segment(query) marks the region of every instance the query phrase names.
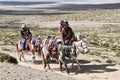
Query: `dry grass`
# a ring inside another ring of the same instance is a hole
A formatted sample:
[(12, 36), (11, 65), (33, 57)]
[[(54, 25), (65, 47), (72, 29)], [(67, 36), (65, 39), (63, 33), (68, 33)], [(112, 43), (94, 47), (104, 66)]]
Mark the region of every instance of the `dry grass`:
[[(52, 35), (57, 36), (59, 35), (58, 30), (58, 28), (53, 28), (50, 23), (48, 25), (52, 27), (50, 28), (47, 27), (49, 26), (43, 27), (41, 26), (44, 26), (39, 23), (44, 22), (52, 22), (56, 21), (58, 22), (63, 19), (64, 19), (75, 22), (75, 21), (79, 21), (88, 23), (93, 22), (104, 22), (119, 23), (120, 21), (119, 12), (120, 14), (120, 9), (112, 9), (106, 10), (103, 9), (99, 10), (89, 10), (71, 11), (61, 11), (62, 13), (66, 13), (64, 14), (59, 14), (51, 15), (53, 14), (41, 15), (43, 14), (37, 15), (23, 15), (21, 12), (19, 16), (17, 15), (6, 15), (4, 14), (0, 15), (1, 21), (0, 19), (0, 23), (4, 24), (9, 23), (9, 24), (22, 23), (26, 22), (31, 24), (30, 29), (34, 37), (37, 35), (41, 35), (42, 38), (44, 38), (48, 36), (48, 35)], [(82, 37), (87, 39), (88, 46), (90, 50), (90, 54), (93, 55), (99, 56), (108, 55), (109, 58), (109, 55), (114, 57), (119, 56), (120, 44), (120, 25), (118, 24), (106, 24), (98, 25), (100, 24), (92, 25), (83, 25), (79, 26), (76, 24), (74, 28), (73, 26), (74, 33), (79, 32), (84, 36)], [(18, 40), (20, 40), (20, 29), (17, 25), (16, 28), (10, 28), (12, 26), (8, 26), (9, 28), (0, 28), (0, 44), (9, 45), (15, 45)], [(40, 25), (36, 26), (38, 24)], [(112, 56), (115, 55), (117, 56)], [(112, 55), (111, 53), (112, 51)], [(35, 23), (35, 26), (34, 25)]]
[[(33, 11), (28, 12), (24, 11), (19, 12), (19, 17), (17, 13), (16, 15), (14, 14), (14, 15), (8, 14), (11, 12), (7, 11), (6, 14), (4, 14), (0, 15), (1, 21), (0, 19), (0, 23), (11, 23), (9, 24), (16, 23), (21, 23), (25, 20), (30, 21), (32, 20), (36, 22), (37, 19), (37, 22), (42, 22), (55, 21), (59, 21), (63, 19), (65, 19), (71, 21), (85, 21), (100, 22), (104, 22), (119, 23), (120, 21), (120, 9), (103, 9), (99, 10), (100, 9), (96, 10), (88, 10), (72, 11), (60, 11), (54, 10), (56, 11), (50, 11), (43, 14), (44, 13), (40, 14), (42, 13), (35, 14), (37, 13), (29, 14)], [(38, 9), (35, 11), (39, 12), (40, 10)], [(24, 13), (22, 12), (26, 12), (26, 16)], [(13, 13), (17, 12), (15, 11), (13, 11)], [(57, 12), (58, 14), (55, 13)], [(7, 17), (6, 15), (7, 13)], [(30, 15), (27, 15), (28, 14)]]
[(0, 62), (4, 62), (5, 61), (11, 63), (17, 64), (18, 63), (16, 58), (13, 57), (9, 55), (4, 53), (0, 53)]

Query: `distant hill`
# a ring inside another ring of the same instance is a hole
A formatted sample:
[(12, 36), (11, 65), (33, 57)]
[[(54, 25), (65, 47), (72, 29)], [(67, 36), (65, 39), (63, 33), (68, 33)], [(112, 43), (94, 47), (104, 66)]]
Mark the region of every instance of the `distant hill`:
[(120, 9), (120, 3), (115, 3), (111, 4), (68, 4), (60, 5), (56, 7), (53, 8), (56, 9), (60, 9), (65, 10), (68, 9), (66, 10), (70, 9), (79, 10), (83, 10), (96, 9)]
[[(44, 5), (45, 9), (46, 7), (48, 5), (53, 6), (49, 8), (59, 9), (64, 9), (62, 10), (67, 9), (73, 9), (76, 10), (74, 9), (79, 10), (83, 9), (81, 10), (96, 9), (119, 9), (120, 7), (120, 3), (114, 3), (117, 1), (111, 1), (113, 2), (108, 1), (110, 2), (105, 1), (101, 0), (103, 1), (98, 1), (98, 2), (95, 0), (94, 2), (91, 0), (92, 1), (88, 0), (83, 1), (81, 0), (77, 0), (73, 1), (69, 0), (70, 1), (64, 0), (60, 0), (62, 1), (58, 0), (59, 1), (54, 0), (47, 0), (45, 1), (41, 0), (35, 1), (30, 1), (26, 0), (28, 1), (17, 0), (11, 1), (13, 0), (6, 1), (2, 1), (0, 0), (0, 6), (16, 6), (14, 7), (18, 6), (22, 6), (20, 7), (24, 6), (28, 7), (29, 6), (33, 6), (40, 7)], [(47, 7), (48, 8), (50, 7)]]

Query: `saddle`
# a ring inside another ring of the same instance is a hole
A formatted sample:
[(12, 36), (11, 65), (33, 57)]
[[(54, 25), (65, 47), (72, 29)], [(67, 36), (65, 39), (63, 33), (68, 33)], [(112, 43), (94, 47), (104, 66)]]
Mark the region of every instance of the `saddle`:
[[(21, 40), (17, 42), (16, 45), (16, 50), (17, 52), (21, 52), (22, 51), (21, 48), (22, 40)], [(30, 51), (30, 47), (29, 46), (30, 40), (26, 40), (25, 49), (25, 50)]]
[(65, 55), (66, 57), (70, 57), (71, 47), (73, 46), (69, 45), (62, 45), (62, 51)]

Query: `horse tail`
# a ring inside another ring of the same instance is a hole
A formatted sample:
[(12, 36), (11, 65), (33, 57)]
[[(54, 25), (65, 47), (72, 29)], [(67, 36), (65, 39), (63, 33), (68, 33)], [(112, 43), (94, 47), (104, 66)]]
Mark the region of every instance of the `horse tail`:
[(42, 51), (40, 50), (38, 50), (38, 56), (41, 56)]
[(18, 43), (16, 43), (16, 51), (19, 52)]
[(37, 53), (38, 51), (38, 56), (42, 56), (42, 46), (40, 45), (41, 46), (37, 46), (39, 47)]

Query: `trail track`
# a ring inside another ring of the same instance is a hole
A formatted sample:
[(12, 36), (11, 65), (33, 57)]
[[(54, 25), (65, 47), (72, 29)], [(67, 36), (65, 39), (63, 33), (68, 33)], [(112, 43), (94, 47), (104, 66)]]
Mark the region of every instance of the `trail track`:
[[(77, 74), (74, 73), (77, 71), (77, 66), (75, 65), (73, 69), (70, 68), (70, 64), (68, 64), (68, 66), (70, 70), (70, 74), (68, 76), (66, 72), (66, 71), (61, 72), (59, 69), (59, 65), (53, 61), (50, 64), (50, 65), (52, 69), (52, 71), (50, 70), (47, 69), (49, 68), (44, 69), (43, 66), (42, 62), (41, 57), (38, 57), (36, 53), (36, 62), (35, 64), (31, 62), (31, 54), (29, 53), (30, 54), (25, 53), (25, 58), (27, 62), (25, 62), (23, 61), (18, 63), (18, 65), (25, 67), (26, 67), (26, 71), (25, 71), (26, 73), (27, 69), (33, 69), (37, 71), (40, 71), (47, 72), (46, 75), (49, 75), (50, 72), (52, 77), (52, 74), (58, 74), (63, 76), (67, 76), (64, 78), (69, 80), (70, 79), (85, 80), (117, 80), (119, 79), (120, 71), (120, 65), (110, 64), (104, 62), (104, 60), (100, 60), (103, 62), (100, 63), (95, 61), (93, 61), (99, 57), (92, 56), (87, 54), (81, 55), (78, 56), (78, 60), (79, 60), (82, 66), (81, 69), (82, 67), (82, 72)], [(14, 51), (1, 51), (1, 52), (9, 54), (17, 58), (18, 59), (17, 53)], [(12, 48), (15, 46), (4, 46), (4, 47), (12, 47)], [(1, 47), (0, 45), (0, 48), (3, 47), (2, 45)], [(31, 74), (34, 75), (36, 74)], [(68, 78), (71, 77), (73, 78)], [(59, 77), (58, 80), (60, 79)], [(19, 75), (21, 75), (20, 73)], [(23, 75), (22, 77), (24, 77)], [(36, 78), (38, 78), (37, 76)], [(56, 75), (55, 76), (56, 78)]]

